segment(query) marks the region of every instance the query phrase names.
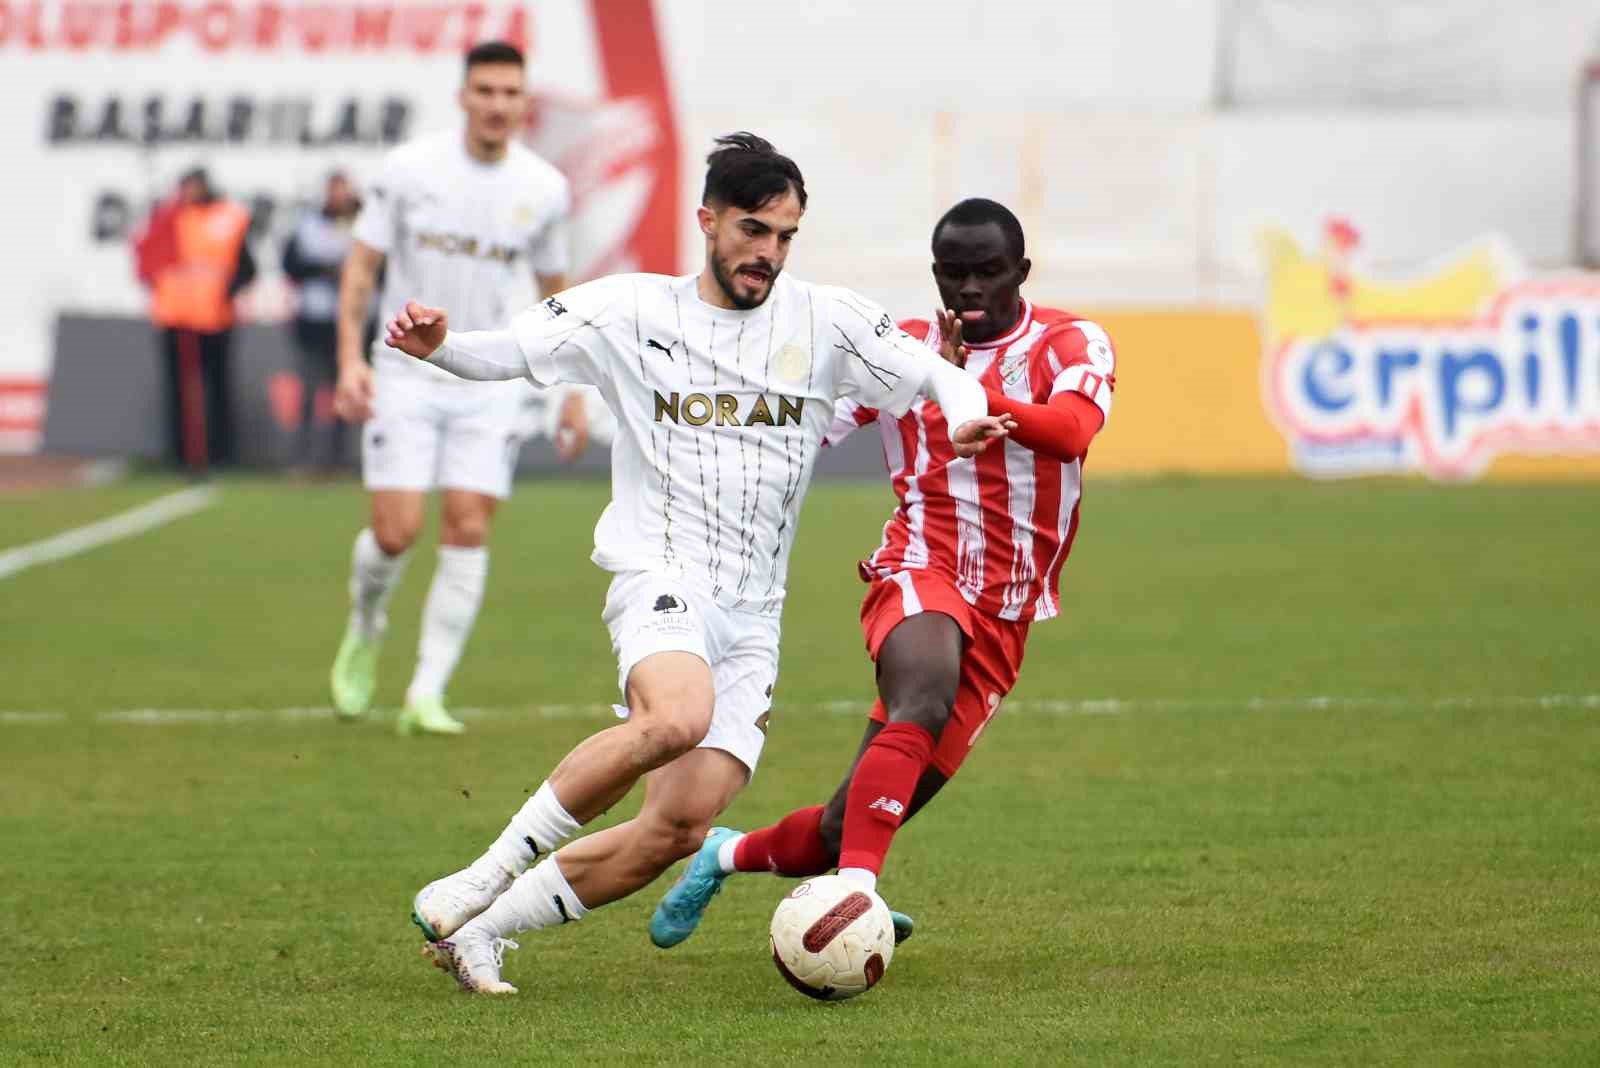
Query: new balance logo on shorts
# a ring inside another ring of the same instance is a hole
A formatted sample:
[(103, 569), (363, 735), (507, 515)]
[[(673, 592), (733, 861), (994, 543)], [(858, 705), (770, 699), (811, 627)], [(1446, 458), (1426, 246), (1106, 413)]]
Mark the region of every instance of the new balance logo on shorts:
[(653, 611), (663, 613), (682, 613), (686, 611), (686, 607), (682, 601), (674, 595), (668, 594), (661, 594), (655, 602)]
[(868, 806), (868, 809), (880, 809), (898, 818), (904, 815), (904, 806), (900, 801), (886, 797), (881, 796)]

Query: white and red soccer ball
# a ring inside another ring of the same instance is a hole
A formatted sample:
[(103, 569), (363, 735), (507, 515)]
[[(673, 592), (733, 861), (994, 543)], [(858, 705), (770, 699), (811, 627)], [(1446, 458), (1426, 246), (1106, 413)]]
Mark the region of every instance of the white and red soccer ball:
[(879, 896), (837, 876), (823, 875), (800, 883), (777, 907), (770, 926), (772, 956), (777, 969), (794, 988), (811, 997), (824, 1000), (841, 1000), (862, 994), (880, 980), (892, 958), (895, 942), (890, 910)]

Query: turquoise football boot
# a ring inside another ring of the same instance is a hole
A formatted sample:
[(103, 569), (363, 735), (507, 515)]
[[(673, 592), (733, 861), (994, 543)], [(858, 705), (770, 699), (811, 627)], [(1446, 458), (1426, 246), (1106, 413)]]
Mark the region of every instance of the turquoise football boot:
[(702, 846), (691, 858), (683, 874), (662, 899), (652, 917), (649, 928), (651, 940), (658, 948), (670, 948), (684, 941), (693, 933), (710, 901), (720, 891), (728, 873), (721, 871), (718, 856), (722, 844), (741, 833), (728, 828), (716, 827), (709, 831)]
[(899, 945), (911, 938), (914, 932), (914, 921), (910, 916), (891, 909), (890, 914), (894, 930), (895, 946)]

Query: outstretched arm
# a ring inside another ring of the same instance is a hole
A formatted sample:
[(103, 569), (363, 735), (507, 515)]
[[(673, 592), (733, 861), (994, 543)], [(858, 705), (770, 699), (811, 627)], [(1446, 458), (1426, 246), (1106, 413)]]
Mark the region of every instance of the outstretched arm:
[(989, 414), (1009, 417), (1015, 422), (1010, 435), (1019, 445), (1064, 463), (1075, 461), (1084, 455), (1092, 439), (1104, 424), (1104, 413), (1095, 403), (1079, 393), (1069, 391), (1058, 394), (1046, 403), (1040, 404), (1017, 400), (997, 391), (986, 389)]
[(943, 409), (956, 455), (963, 458), (977, 455), (993, 441), (1006, 437), (1010, 423), (1006, 417), (989, 415), (986, 395), (975, 379), (942, 360), (899, 328), (882, 309), (847, 291), (840, 290), (833, 299), (836, 315), (833, 325), (838, 338), (833, 347), (840, 352), (840, 395), (897, 417), (904, 414), (919, 393), (935, 401)]
[(412, 300), (386, 324), (385, 344), (415, 358), (424, 360), (458, 377), (476, 381), (501, 381), (530, 377), (526, 361), (510, 329), (459, 333), (448, 331), (447, 313), (443, 309), (429, 308)]

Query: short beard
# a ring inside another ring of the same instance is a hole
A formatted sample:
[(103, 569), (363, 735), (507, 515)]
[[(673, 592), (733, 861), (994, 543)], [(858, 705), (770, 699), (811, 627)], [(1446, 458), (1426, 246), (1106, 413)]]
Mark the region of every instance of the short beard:
[(734, 288), (734, 280), (731, 272), (727, 271), (721, 258), (714, 255), (710, 258), (714, 279), (735, 308), (741, 310), (752, 310), (762, 305), (772, 292), (777, 275), (772, 275), (767, 289), (759, 299), (751, 301), (738, 295)]

